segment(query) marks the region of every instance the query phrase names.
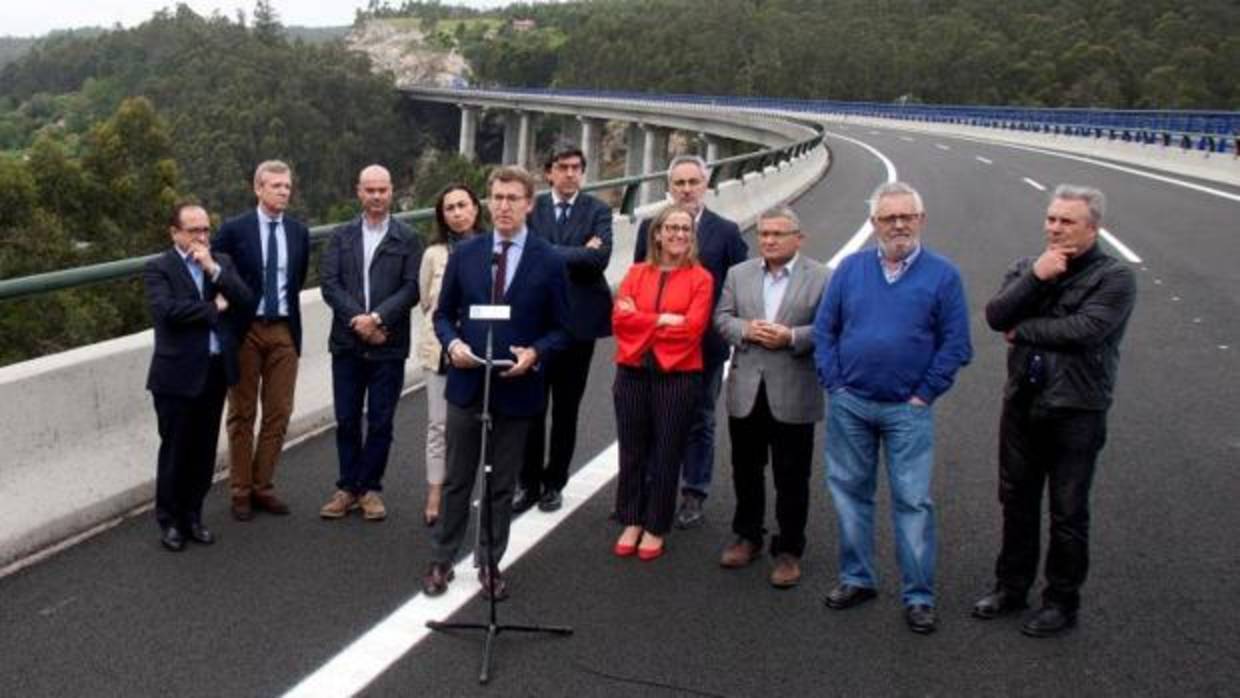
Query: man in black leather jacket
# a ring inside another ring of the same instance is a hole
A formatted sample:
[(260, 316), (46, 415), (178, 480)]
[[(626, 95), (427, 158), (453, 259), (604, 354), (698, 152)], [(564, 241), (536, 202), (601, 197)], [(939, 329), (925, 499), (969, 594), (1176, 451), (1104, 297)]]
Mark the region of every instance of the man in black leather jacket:
[(1021, 631), (1036, 638), (1057, 635), (1075, 626), (1080, 590), (1088, 571), (1089, 493), (1097, 457), (1106, 439), (1106, 413), (1111, 403), (1119, 359), (1119, 346), (1135, 303), (1136, 287), (1134, 271), (1100, 249), (1097, 240), (1105, 205), (1103, 193), (1091, 188), (1060, 184), (1053, 193), (1045, 221), (1047, 247), (1039, 257), (1019, 260), (1008, 271), (1001, 288), (986, 306), (987, 323), (1008, 340), (1008, 372), (999, 437), (999, 495), (1003, 510), (1002, 548), (996, 563), (994, 590), (976, 603), (973, 616), (988, 619), (1026, 608), (1026, 596), (1037, 575), (1042, 488), (1049, 489), (1050, 529), (1042, 607), (1025, 621)]

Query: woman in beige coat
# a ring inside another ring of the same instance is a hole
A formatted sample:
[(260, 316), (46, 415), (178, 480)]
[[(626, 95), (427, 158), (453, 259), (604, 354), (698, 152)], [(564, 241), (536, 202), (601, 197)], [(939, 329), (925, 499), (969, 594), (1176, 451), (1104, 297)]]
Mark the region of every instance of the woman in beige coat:
[(438, 304), (439, 294), (448, 257), (456, 243), (481, 231), (480, 201), (465, 184), (453, 183), (444, 188), (438, 196), (435, 205), (435, 234), (424, 252), (419, 275), (420, 305), (422, 312), (422, 325), (419, 337), (418, 355), (424, 368), (428, 419), (426, 441), (426, 461), (428, 490), (424, 519), (427, 526), (434, 525), (439, 516), (445, 468), (445, 443), (444, 434), (446, 411), (444, 392), (446, 381), (447, 357), (436, 337), (433, 327), (433, 313)]

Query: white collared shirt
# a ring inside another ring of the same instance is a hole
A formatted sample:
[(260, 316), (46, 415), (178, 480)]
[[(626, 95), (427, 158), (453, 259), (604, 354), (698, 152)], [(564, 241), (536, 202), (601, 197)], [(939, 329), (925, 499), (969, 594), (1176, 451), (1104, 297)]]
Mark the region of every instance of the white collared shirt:
[(366, 310), (371, 310), (370, 279), (370, 270), (375, 252), (388, 232), (390, 223), (390, 215), (385, 217), (377, 227), (371, 227), (367, 218), (363, 214), (362, 221), (363, 262), (363, 281), (365, 305)]

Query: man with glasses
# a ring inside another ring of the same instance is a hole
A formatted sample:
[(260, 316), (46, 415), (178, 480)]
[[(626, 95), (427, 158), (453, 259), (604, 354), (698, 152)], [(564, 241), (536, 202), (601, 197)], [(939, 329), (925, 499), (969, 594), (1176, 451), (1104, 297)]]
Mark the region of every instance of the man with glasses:
[(730, 268), (714, 318), (715, 327), (733, 349), (732, 365), (727, 380), (726, 401), (729, 419), (736, 507), (732, 525), (735, 541), (724, 550), (719, 563), (725, 568), (741, 568), (753, 562), (762, 551), (765, 528), (765, 468), (769, 459), (776, 491), (775, 514), (779, 533), (771, 538), (770, 551), (775, 561), (768, 580), (777, 588), (790, 588), (799, 583), (808, 509), (814, 426), (823, 416), (823, 397), (814, 380), (812, 325), (828, 275), (825, 265), (798, 253), (804, 238), (798, 217), (791, 209), (781, 206), (766, 211), (758, 219), (758, 245), (761, 256)]
[[(715, 408), (721, 388), (723, 368), (729, 354), (728, 343), (712, 327), (703, 336), (703, 357), (702, 390), (689, 435), (689, 440), (682, 470), (682, 499), (675, 518), (675, 527), (683, 529), (699, 526), (703, 521), (703, 504), (709, 492), (715, 456)], [(748, 258), (748, 250), (736, 223), (720, 216), (706, 208), (703, 201), (709, 185), (709, 172), (705, 160), (695, 155), (679, 155), (670, 162), (667, 179), (670, 199), (694, 212), (697, 229), (697, 250), (699, 262), (711, 273), (714, 282), (712, 312), (719, 299), (728, 269)], [(638, 230), (633, 261), (637, 262), (646, 260), (646, 242), (649, 220), (643, 220)]]
[[(512, 511), (512, 490), (522, 463), (528, 432), (546, 402), (545, 372), (540, 366), (568, 344), (564, 263), (548, 242), (530, 234), (525, 222), (534, 196), (534, 180), (523, 168), (506, 166), (495, 169), (488, 178), (488, 206), (495, 230), (460, 242), (449, 258), (434, 319), (436, 335), (450, 356), (445, 397), (448, 404), (446, 431), (447, 450), (442, 513), (432, 533), (431, 563), (423, 579), (423, 590), (432, 597), (443, 593), (453, 577), (452, 566), (466, 533), (471, 497), (479, 463), (484, 369), (476, 357), (485, 357), (488, 325), (492, 327), (495, 359), (510, 361), (508, 367), (494, 370), (489, 407), (493, 422), (489, 440), (492, 491), (490, 506), (481, 506), (495, 518), (489, 524), (484, 517), (480, 525), (493, 535), (493, 556), (488, 567), (486, 550), (476, 551), (483, 594), (498, 600), (507, 597), (507, 584), (498, 567), (506, 548)], [(510, 319), (491, 322), (471, 318), (470, 307), (478, 305), (501, 305), (510, 307)]]
[[(550, 512), (560, 509), (562, 501), (560, 492), (567, 482), (569, 468), (575, 448), (579, 406), (585, 391), (597, 339), (611, 335), (611, 291), (604, 274), (610, 260), (612, 245), (612, 213), (610, 207), (595, 197), (580, 191), (586, 159), (579, 148), (570, 145), (557, 147), (546, 160), (545, 175), (552, 188), (537, 197), (529, 221), (531, 232), (549, 242), (566, 267), (569, 305), (569, 345), (547, 368), (549, 410), (545, 408), (531, 428), (519, 483), (513, 502), (514, 512), (521, 513), (537, 505), (541, 512)], [(548, 440), (545, 422), (548, 410), (551, 416), (550, 435)]]
[(815, 363), (819, 381), (829, 396), (826, 439), (827, 482), (837, 514), (839, 533), (839, 584), (825, 597), (826, 606), (840, 611), (876, 597), (877, 580), (873, 562), (875, 491), (880, 447), (885, 451), (893, 512), (894, 536), (902, 577), (902, 598), (907, 626), (915, 633), (928, 634), (937, 628), (934, 589), (936, 541), (931, 485), (933, 465), (933, 402), (951, 387), (957, 370), (972, 360), (968, 312), (961, 275), (951, 262), (923, 246), (919, 237), (926, 218), (920, 193), (903, 182), (879, 185), (870, 200), (871, 218), (878, 244), (846, 257), (834, 272), (814, 323)]
[(146, 264), (143, 271), (145, 295), (154, 326), (154, 347), (146, 386), (153, 396), (160, 439), (157, 464), (155, 516), (161, 531), (161, 544), (170, 551), (184, 551), (187, 539), (208, 546), (216, 539), (202, 521), (202, 505), (212, 481), (223, 405), (227, 388), (238, 380), (237, 339), (226, 317), (249, 304), (252, 296), (226, 254), (212, 254), (208, 245), (210, 225), (207, 213), (201, 206), (182, 203), (175, 207), (168, 225), (174, 247)]

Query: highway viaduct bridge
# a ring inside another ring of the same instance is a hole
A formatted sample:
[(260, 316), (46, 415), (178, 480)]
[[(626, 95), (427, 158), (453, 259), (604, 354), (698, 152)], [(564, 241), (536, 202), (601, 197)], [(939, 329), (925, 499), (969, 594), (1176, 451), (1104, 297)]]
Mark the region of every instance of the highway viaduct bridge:
[[(866, 240), (864, 197), (881, 181), (899, 177), (921, 188), (929, 211), (926, 242), (958, 261), (968, 285), (977, 357), (938, 409), (936, 485), (943, 545), (939, 584), (944, 627), (933, 638), (910, 638), (899, 616), (888, 530), (879, 531), (883, 602), (844, 615), (824, 611), (820, 602), (834, 575), (834, 523), (824, 490), (815, 489), (805, 584), (785, 595), (765, 587), (761, 568), (726, 574), (714, 564), (731, 516), (726, 437), (705, 529), (673, 535), (666, 558), (641, 569), (608, 556), (614, 429), (609, 416), (610, 350), (596, 355), (567, 508), (556, 515), (527, 514), (515, 524), (510, 619), (568, 622), (579, 630), (570, 641), (502, 640), (493, 692), (548, 695), (985, 694), (1230, 694), (1240, 673), (1231, 600), (1240, 568), (1232, 539), (1238, 523), (1234, 478), (1240, 447), (1232, 407), (1240, 398), (1240, 288), (1235, 221), (1240, 192), (1234, 148), (1221, 132), (1203, 149), (1204, 130), (1154, 140), (875, 113), (814, 112), (799, 105), (550, 93), (425, 92), (410, 97), (463, 105), (461, 146), (467, 152), (479, 109), (516, 111), (511, 159), (528, 158), (530, 118), (537, 112), (580, 115), (582, 144), (591, 153), (601, 120), (625, 120), (644, 173), (660, 168), (667, 129), (710, 134), (699, 139), (722, 160), (732, 139), (774, 149), (738, 181), (721, 183), (710, 204), (741, 219), (773, 201), (793, 200), (810, 234), (806, 253), (826, 261)], [(298, 435), (286, 453), (282, 478), (296, 511), (289, 520), (261, 519), (248, 526), (225, 520), (226, 499), (217, 492), (207, 502), (222, 543), (178, 558), (160, 553), (147, 515), (123, 516), (149, 499), (155, 441), (152, 410), (140, 387), (151, 345), (148, 332), (0, 370), (0, 421), (7, 452), (0, 474), (0, 558), (9, 565), (0, 581), (0, 683), (10, 695), (410, 695), (473, 695), (477, 644), (469, 637), (424, 638), (420, 619), (482, 612), (467, 574), (440, 603), (415, 595), (429, 546), (418, 520), (424, 408), (414, 377), (400, 413), (389, 487), (392, 519), (377, 526), (321, 523), (313, 513), (334, 479), (323, 310), (313, 289), (302, 301), (319, 316), (307, 323), (307, 353), (298, 390)], [(1063, 642), (1042, 645), (1020, 637), (1012, 624), (969, 621), (967, 605), (987, 584), (998, 531), (993, 452), (1003, 346), (980, 322), (981, 307), (1011, 258), (1037, 250), (1045, 189), (1063, 180), (1100, 186), (1111, 198), (1108, 248), (1140, 271), (1140, 298), (1123, 357), (1118, 400), (1096, 490), (1096, 557), (1080, 631)], [(655, 194), (617, 183), (640, 215)], [(619, 244), (609, 273), (615, 278), (629, 261)]]

